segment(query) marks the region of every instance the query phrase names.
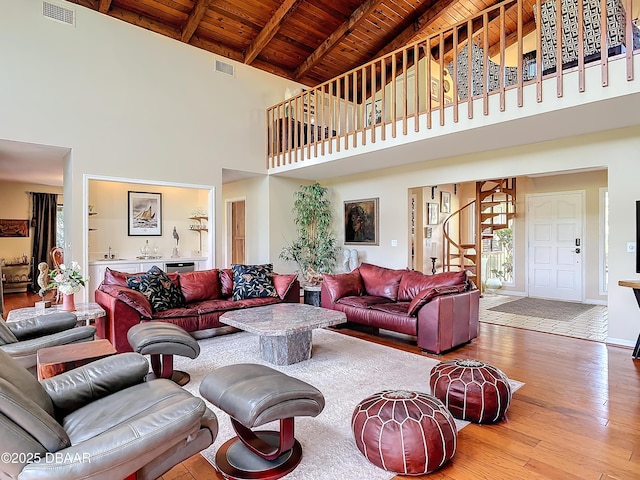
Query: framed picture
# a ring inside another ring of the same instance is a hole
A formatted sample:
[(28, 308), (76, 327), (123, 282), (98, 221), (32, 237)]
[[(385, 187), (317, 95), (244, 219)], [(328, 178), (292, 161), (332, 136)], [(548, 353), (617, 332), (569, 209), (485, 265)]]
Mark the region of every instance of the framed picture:
[(425, 238), (430, 239), (432, 238), (432, 232), (433, 228), (431, 227), (424, 227), (424, 234)]
[(432, 77), (431, 80), (431, 97), (435, 102), (439, 102), (440, 100), (440, 84), (438, 79)]
[(157, 193), (128, 191), (128, 236), (162, 236), (162, 193)]
[(344, 211), (345, 245), (379, 245), (379, 198), (369, 198), (371, 199), (353, 200), (344, 202)]
[(0, 219), (0, 237), (29, 237), (29, 220)]
[(438, 204), (429, 202), (428, 204), (427, 202), (427, 224), (430, 225), (437, 225), (439, 222)]
[(443, 213), (450, 213), (451, 207), (451, 193), (449, 192), (441, 191), (440, 206), (440, 211)]
[[(374, 109), (374, 124), (382, 123), (382, 99), (379, 99), (374, 102), (375, 111)], [(372, 105), (369, 101), (365, 106), (365, 126), (368, 127), (372, 125), (371, 120), (372, 120), (371, 115), (371, 109)]]

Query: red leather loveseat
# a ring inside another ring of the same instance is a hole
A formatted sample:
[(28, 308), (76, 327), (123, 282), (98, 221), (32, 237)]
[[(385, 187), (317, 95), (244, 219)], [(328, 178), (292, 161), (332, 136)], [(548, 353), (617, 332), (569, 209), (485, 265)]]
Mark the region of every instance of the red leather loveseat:
[(142, 322), (154, 320), (173, 323), (181, 327), (197, 339), (204, 338), (236, 330), (218, 321), (220, 316), (227, 311), (283, 302), (300, 303), (300, 286), (295, 274), (271, 274), (277, 297), (232, 300), (233, 282), (233, 274), (231, 269), (214, 269), (183, 273), (169, 273), (168, 276), (174, 284), (178, 285), (186, 301), (185, 306), (155, 312), (143, 294), (128, 287), (127, 278), (132, 275), (141, 275), (115, 271), (107, 268), (103, 281), (95, 292), (95, 300), (106, 311), (106, 316), (96, 320), (97, 336), (108, 339), (119, 353), (132, 350), (127, 339), (127, 332), (132, 326)]
[(350, 273), (325, 275), (322, 283), (321, 302), (322, 307), (345, 312), (348, 321), (416, 336), (418, 346), (425, 351), (437, 354), (466, 343), (478, 336), (479, 292), (473, 283), (467, 279), (466, 272), (447, 272), (428, 276), (412, 270), (394, 270), (365, 263)]

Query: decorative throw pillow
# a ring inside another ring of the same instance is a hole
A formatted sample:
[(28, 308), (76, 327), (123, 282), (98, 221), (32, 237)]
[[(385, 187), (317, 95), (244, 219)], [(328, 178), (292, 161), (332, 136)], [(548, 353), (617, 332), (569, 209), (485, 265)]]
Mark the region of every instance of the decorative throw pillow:
[(153, 312), (162, 311), (173, 308), (182, 307), (185, 305), (185, 299), (180, 289), (169, 277), (166, 273), (156, 266), (153, 266), (146, 274), (127, 277), (127, 283), (130, 288), (137, 290), (145, 296), (151, 305)]
[(272, 278), (272, 274), (273, 268), (272, 264), (254, 265), (232, 264), (233, 278), (233, 292), (232, 299), (235, 301), (251, 298), (278, 297)]

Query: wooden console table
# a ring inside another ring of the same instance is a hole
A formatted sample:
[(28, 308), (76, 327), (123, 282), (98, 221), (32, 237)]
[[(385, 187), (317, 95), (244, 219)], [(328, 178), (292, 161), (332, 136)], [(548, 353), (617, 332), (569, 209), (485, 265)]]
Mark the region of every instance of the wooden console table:
[[(640, 280), (622, 280), (618, 282), (619, 286), (629, 287), (633, 289), (639, 308), (640, 308)], [(639, 358), (640, 354), (640, 335), (639, 335), (634, 349), (632, 354), (633, 358)]]
[(43, 348), (39, 349), (37, 353), (37, 371), (39, 380), (51, 377), (72, 369), (85, 365), (91, 362), (117, 353), (115, 349), (109, 341), (105, 339), (93, 340), (95, 341), (77, 343)]

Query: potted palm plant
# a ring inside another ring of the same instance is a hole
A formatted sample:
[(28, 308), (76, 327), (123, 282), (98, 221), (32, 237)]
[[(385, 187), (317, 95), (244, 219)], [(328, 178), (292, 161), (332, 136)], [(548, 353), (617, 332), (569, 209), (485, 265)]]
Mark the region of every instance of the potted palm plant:
[(317, 291), (319, 300), (319, 285), (322, 278), (322, 273), (331, 273), (336, 262), (339, 250), (336, 237), (332, 229), (332, 212), (327, 189), (316, 182), (311, 185), (304, 185), (294, 194), (295, 198), (293, 210), (297, 229), (297, 238), (283, 248), (279, 256), (282, 260), (296, 262), (302, 286), (305, 291), (305, 299), (308, 291)]

